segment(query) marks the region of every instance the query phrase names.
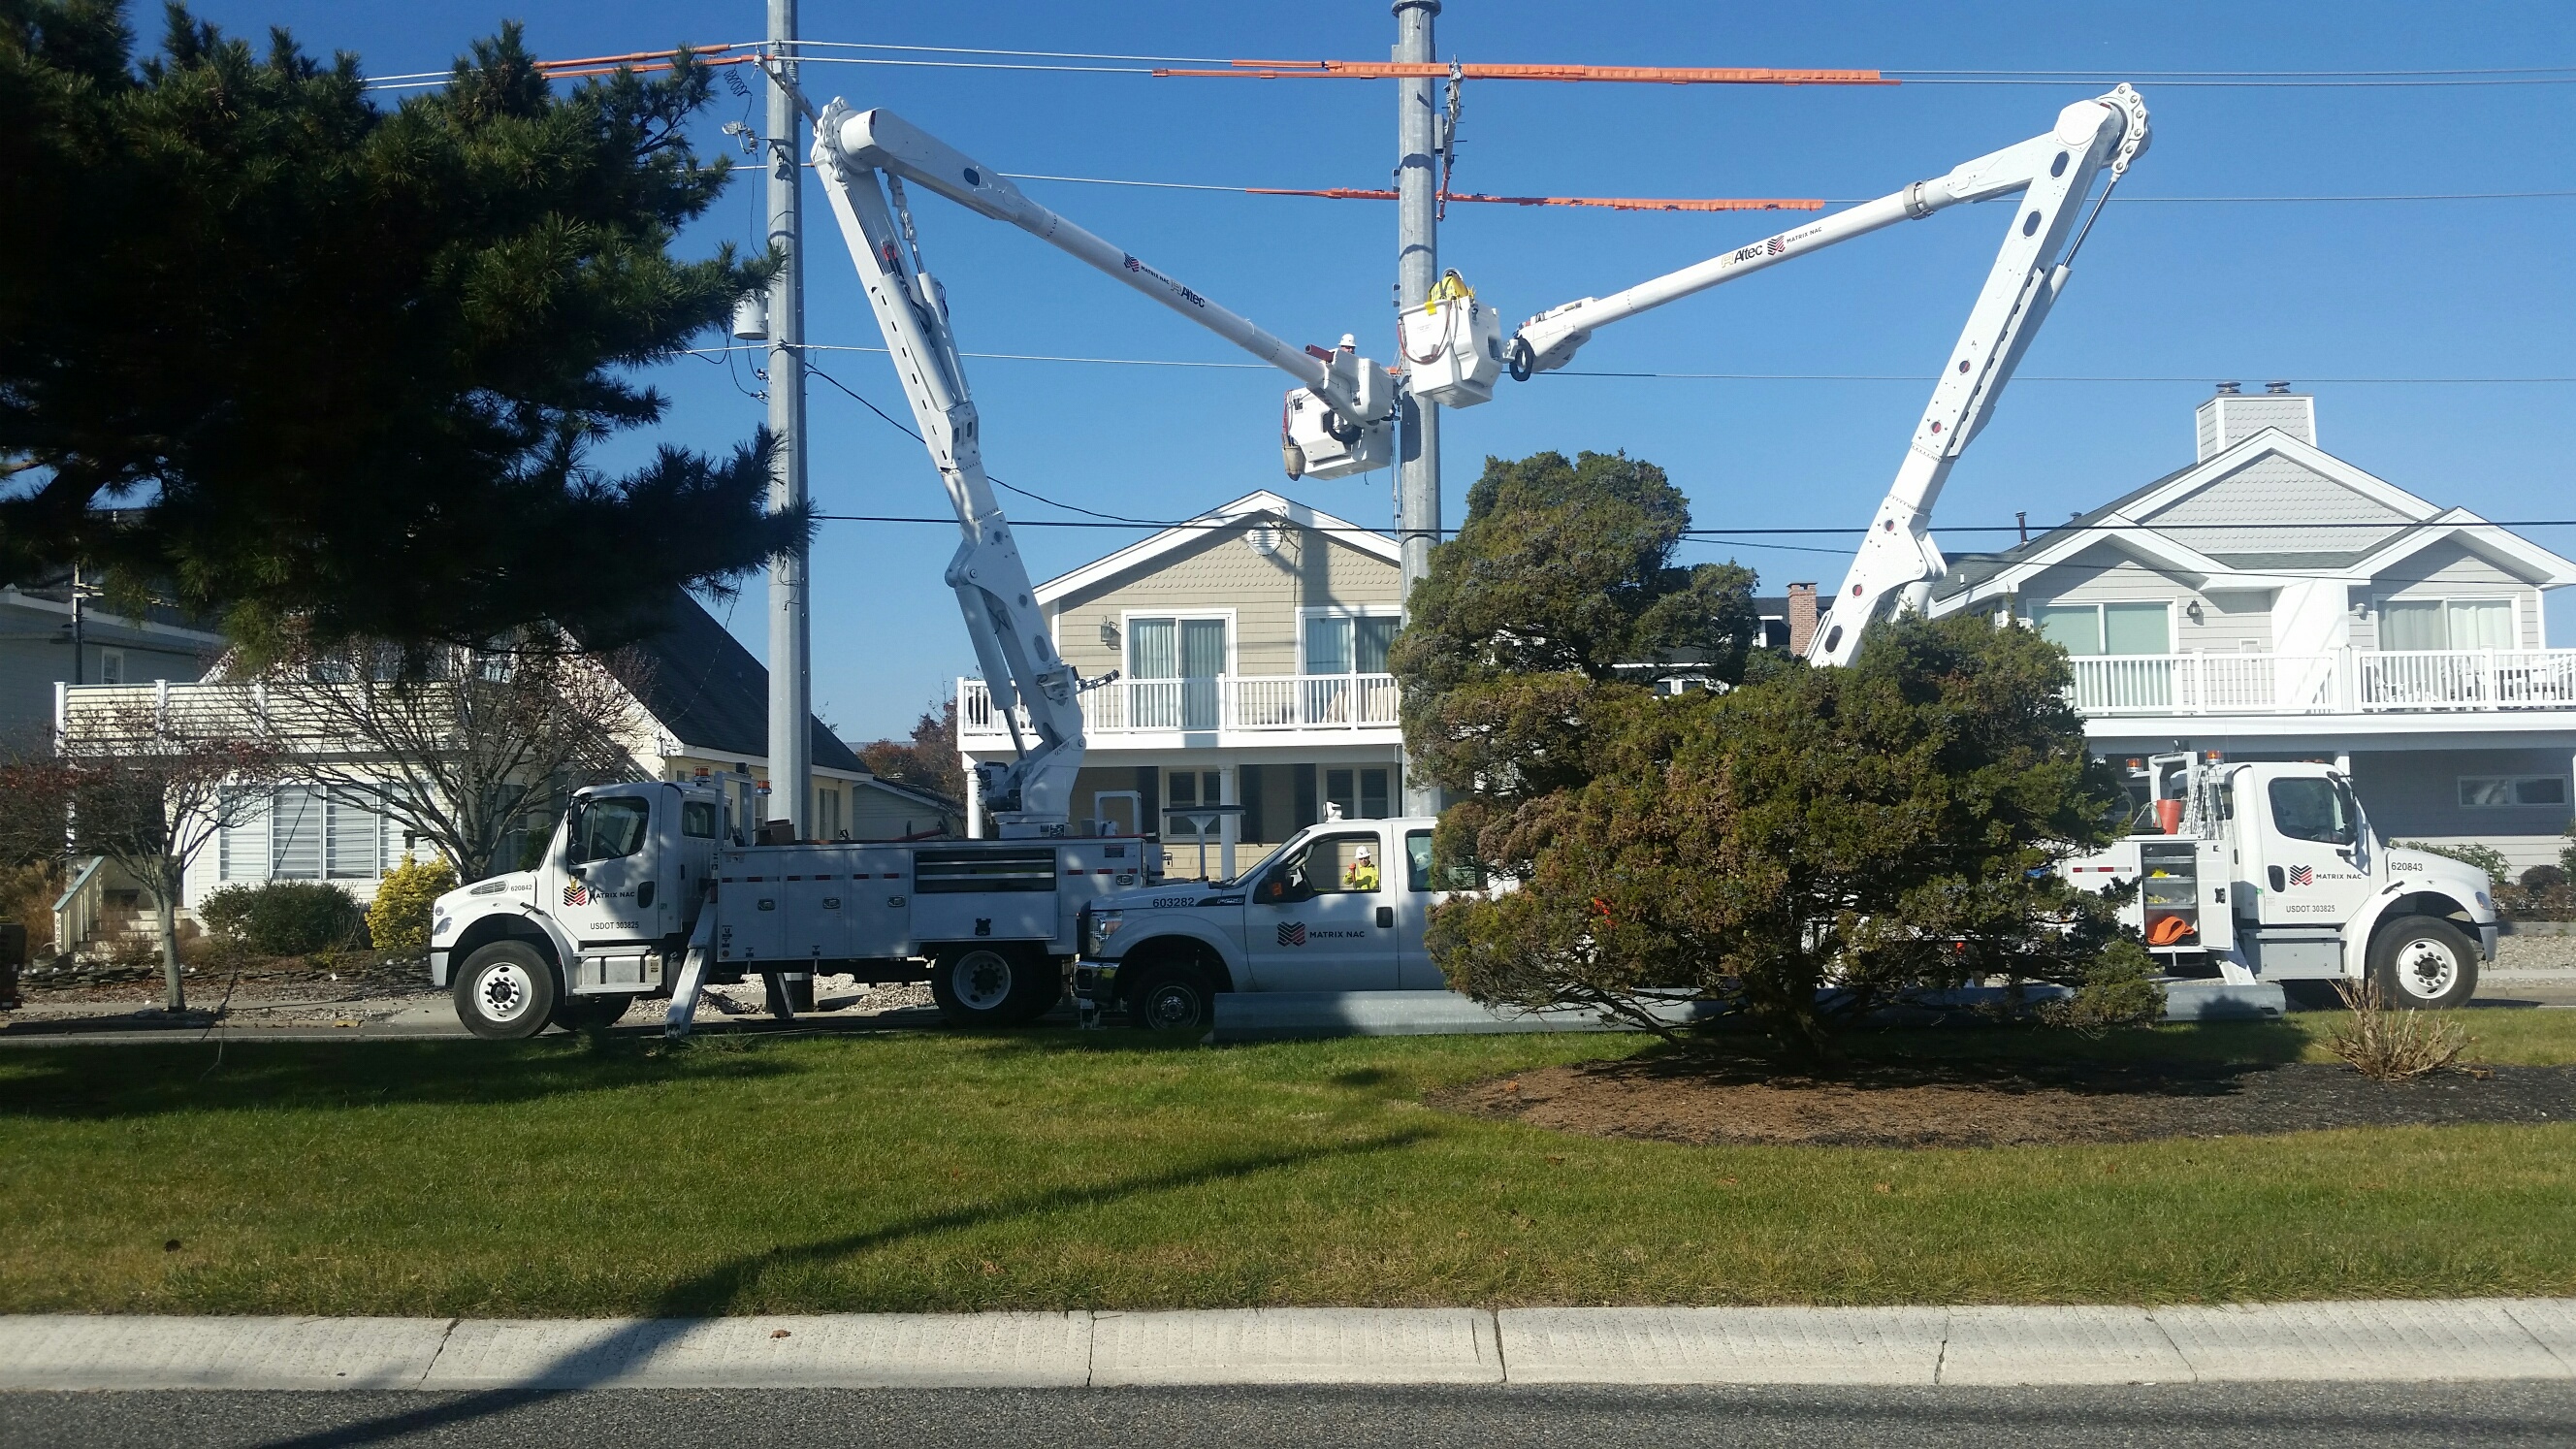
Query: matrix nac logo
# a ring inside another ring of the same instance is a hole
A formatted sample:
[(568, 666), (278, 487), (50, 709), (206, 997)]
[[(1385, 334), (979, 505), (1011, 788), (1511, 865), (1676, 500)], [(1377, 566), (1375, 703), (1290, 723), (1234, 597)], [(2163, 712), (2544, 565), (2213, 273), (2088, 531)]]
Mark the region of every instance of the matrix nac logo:
[(1303, 922), (1283, 922), (1278, 925), (1276, 933), (1277, 943), (1281, 946), (1305, 946), (1307, 939), (1307, 931)]

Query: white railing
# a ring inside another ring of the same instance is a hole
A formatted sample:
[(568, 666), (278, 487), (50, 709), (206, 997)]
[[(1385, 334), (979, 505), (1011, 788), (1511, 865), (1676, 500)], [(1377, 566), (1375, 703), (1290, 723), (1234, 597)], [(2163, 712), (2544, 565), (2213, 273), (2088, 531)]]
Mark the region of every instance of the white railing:
[[(1119, 680), (1083, 693), (1082, 706), (1086, 734), (1105, 735), (1159, 732), (1325, 731), (1394, 728), (1398, 723), (1398, 689), (1390, 674), (1343, 675), (1231, 676), (1190, 680)], [(959, 714), (961, 735), (1006, 736), (1008, 728), (994, 709), (985, 681), (968, 678), (959, 680)], [(1024, 709), (1018, 721), (1024, 731), (1029, 728)]]
[(2335, 714), (2421, 711), (2576, 710), (2576, 650), (2512, 651), (2383, 651), (2348, 649), (2324, 654), (2227, 653), (2075, 657), (2072, 701), (2084, 714), (2102, 716), (2233, 714)]

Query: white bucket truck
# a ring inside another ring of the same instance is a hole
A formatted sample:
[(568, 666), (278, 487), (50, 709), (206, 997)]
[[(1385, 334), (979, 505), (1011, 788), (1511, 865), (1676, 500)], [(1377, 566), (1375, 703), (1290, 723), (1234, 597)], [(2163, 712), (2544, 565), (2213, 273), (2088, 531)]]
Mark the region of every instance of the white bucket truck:
[(2142, 828), (2102, 852), (2060, 867), (2074, 883), (2102, 888), (2137, 883), (2123, 918), (2176, 974), (2249, 982), (2375, 981), (2390, 1004), (2426, 1008), (2459, 1006), (2473, 994), (2480, 963), (2493, 960), (2498, 931), (2490, 880), (2481, 870), (2450, 858), (2388, 846), (2373, 831), (2348, 777), (2317, 763), (2226, 763), (2215, 753), (2176, 753), (2146, 758), (2147, 796), (2136, 816)]
[(683, 783), (639, 782), (580, 790), (535, 869), (496, 877), (440, 897), (432, 920), (432, 981), (452, 989), (461, 1020), (479, 1036), (529, 1037), (552, 1023), (616, 1019), (638, 996), (672, 997), (672, 1022), (684, 1031), (702, 986), (775, 973), (849, 973), (866, 982), (928, 980), (942, 1012), (961, 1024), (1010, 1025), (1033, 1019), (1061, 1000), (1084, 906), (1115, 891), (1149, 883), (1150, 840), (1107, 836), (871, 843), (738, 844), (721, 838), (722, 806), (715, 791)]

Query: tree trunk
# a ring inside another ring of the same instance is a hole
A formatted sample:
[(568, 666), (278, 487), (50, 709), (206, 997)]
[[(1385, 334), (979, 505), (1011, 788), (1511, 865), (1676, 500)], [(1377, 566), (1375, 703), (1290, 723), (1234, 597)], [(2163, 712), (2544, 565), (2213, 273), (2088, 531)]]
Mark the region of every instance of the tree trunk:
[(182, 969), (177, 947), (175, 908), (176, 892), (165, 879), (156, 893), (158, 932), (162, 955), (165, 984), (165, 1009), (172, 1014), (184, 1013), (186, 1006)]

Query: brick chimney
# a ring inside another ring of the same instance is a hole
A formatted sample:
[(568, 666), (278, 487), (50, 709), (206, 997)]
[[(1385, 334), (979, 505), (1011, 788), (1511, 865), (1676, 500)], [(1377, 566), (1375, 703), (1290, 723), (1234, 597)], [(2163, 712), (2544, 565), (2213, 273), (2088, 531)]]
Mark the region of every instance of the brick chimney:
[(1818, 620), (1817, 584), (1813, 582), (1793, 582), (1786, 586), (1787, 603), (1788, 647), (1791, 653), (1804, 656), (1815, 633)]

